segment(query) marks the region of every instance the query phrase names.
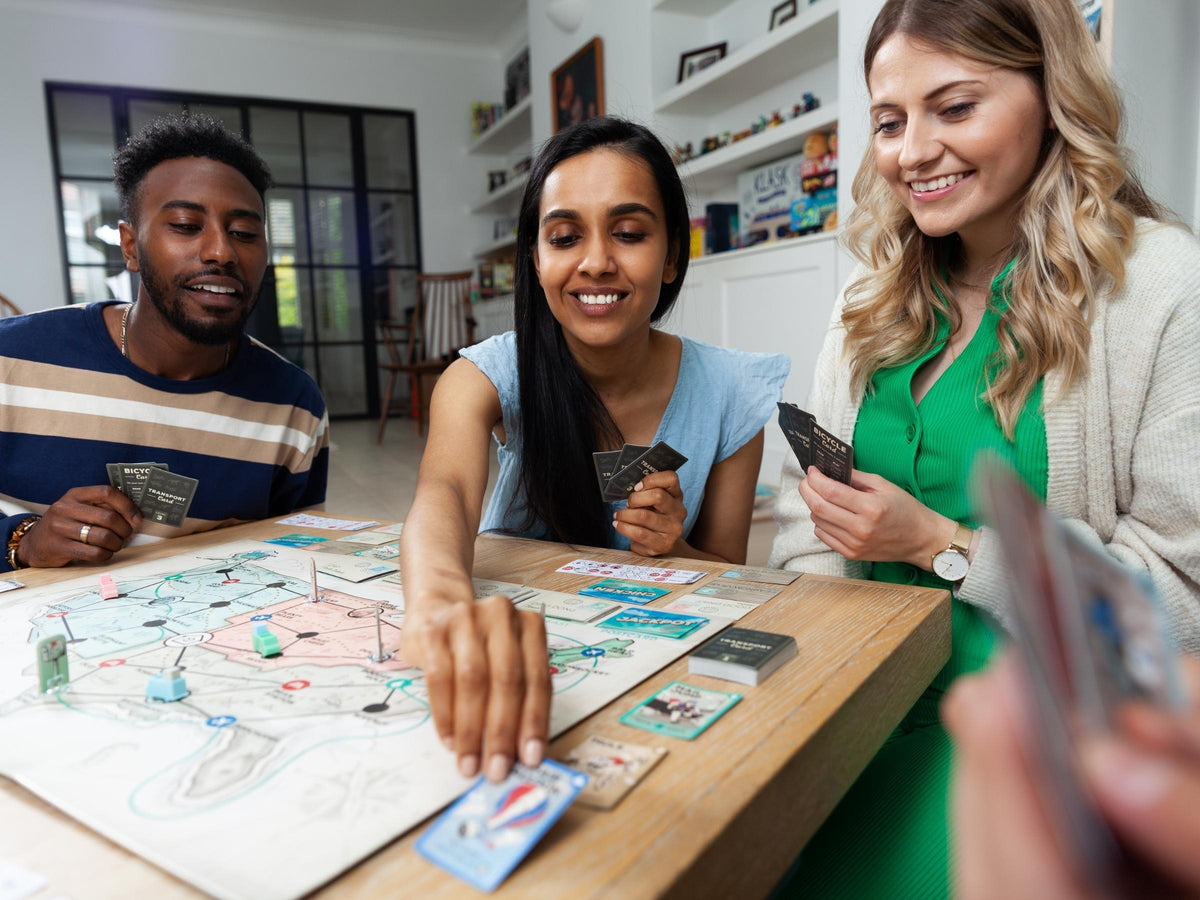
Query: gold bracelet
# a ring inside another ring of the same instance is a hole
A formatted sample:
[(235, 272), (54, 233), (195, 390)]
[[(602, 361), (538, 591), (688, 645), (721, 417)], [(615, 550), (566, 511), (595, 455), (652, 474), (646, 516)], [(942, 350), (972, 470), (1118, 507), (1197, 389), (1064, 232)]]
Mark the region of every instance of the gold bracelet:
[(40, 520), (41, 516), (33, 515), (23, 520), (12, 532), (7, 543), (6, 559), (11, 569), (16, 570), (23, 567), (18, 563), (17, 552), (20, 541)]

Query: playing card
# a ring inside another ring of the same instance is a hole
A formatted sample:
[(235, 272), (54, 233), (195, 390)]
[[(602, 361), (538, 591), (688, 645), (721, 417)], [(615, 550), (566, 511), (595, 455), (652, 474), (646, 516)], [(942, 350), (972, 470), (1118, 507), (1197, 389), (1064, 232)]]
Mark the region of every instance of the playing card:
[(379, 575), (397, 571), (400, 567), (394, 562), (367, 559), (352, 555), (344, 556), (335, 556), (323, 553), (317, 553), (313, 556), (318, 560), (317, 567), (320, 572), (357, 583)]
[(823, 475), (846, 484), (850, 484), (853, 465), (853, 451), (851, 446), (820, 426), (813, 421), (811, 439), (812, 463)]
[(661, 568), (615, 563), (608, 563), (584, 559), (577, 559), (557, 569), (556, 572), (605, 577), (618, 578), (631, 581), (640, 581), (656, 583), (690, 584), (706, 576), (707, 572)]
[(793, 404), (780, 401), (777, 405), (779, 412), (779, 424), (795, 455), (802, 471), (806, 471), (812, 463), (811, 436), (813, 417)]
[(610, 501), (624, 499), (644, 477), (659, 471), (675, 471), (687, 461), (686, 457), (676, 451), (664, 442), (660, 441), (624, 467), (618, 470), (609, 481), (603, 494), (603, 498)]
[(597, 627), (623, 632), (632, 632), (676, 640), (684, 638), (699, 628), (709, 624), (709, 618), (669, 612), (657, 609), (626, 608), (598, 622)]
[(622, 602), (642, 604), (649, 602), (669, 593), (670, 589), (643, 584), (637, 584), (613, 578), (608, 578), (579, 590), (579, 594), (586, 596), (605, 598)]
[(588, 775), (590, 780), (577, 798), (579, 803), (599, 809), (612, 809), (668, 753), (665, 747), (651, 747), (619, 741), (597, 735), (591, 735), (558, 758), (565, 764)]
[(328, 541), (328, 538), (300, 533), (295, 533), (265, 540), (264, 542), (282, 546), (297, 548), (301, 548)]
[[(172, 527), (179, 527), (183, 524), (198, 486), (198, 480), (157, 467), (151, 467), (140, 489), (140, 498), (136, 501), (143, 516), (147, 520), (166, 524)], [(130, 466), (126, 467), (122, 474), (128, 484)]]
[(494, 784), (482, 777), (427, 829), (415, 843), (416, 851), (427, 859), (480, 890), (490, 893), (505, 879), (567, 808), (587, 783), (588, 776), (547, 759), (536, 770), (517, 763), (505, 781)]
[(366, 547), (355, 552), (355, 555), (361, 558), (365, 558), (381, 560), (391, 560), (400, 556), (399, 543), (393, 540), (392, 542)]
[(718, 579), (697, 588), (692, 593), (696, 595), (759, 604), (771, 599), (782, 591), (782, 587), (754, 584), (736, 581), (725, 581)]
[(580, 622), (590, 622), (619, 608), (620, 603), (599, 599), (590, 599), (561, 594), (556, 592), (547, 592), (515, 602), (517, 608), (543, 612), (548, 617)]
[(330, 530), (356, 531), (378, 525), (378, 521), (362, 521), (332, 518), (306, 513), (297, 513), (280, 520), (276, 520), (275, 524), (319, 528)]
[(140, 503), (145, 482), (153, 468), (168, 470), (168, 466), (164, 463), (150, 462), (128, 463), (106, 463), (106, 468), (111, 486), (117, 488), (136, 504)]
[(623, 451), (618, 450), (614, 451), (597, 451), (592, 454), (598, 482), (602, 495), (605, 490), (608, 482), (617, 470), (617, 461)]
[(698, 596), (694, 593), (684, 595), (665, 605), (662, 610), (710, 618), (717, 617), (737, 620), (757, 607), (756, 603), (712, 597)]
[(628, 725), (672, 737), (688, 740), (694, 739), (742, 698), (741, 694), (703, 689), (674, 680), (640, 705), (621, 716), (620, 721)]
[(727, 571), (721, 574), (720, 578), (726, 579), (770, 584), (789, 585), (800, 577), (801, 573), (778, 569), (754, 567), (741, 567), (737, 569)]
[(625, 443), (622, 447), (614, 464), (613, 475), (623, 470), (635, 460), (647, 452), (650, 448), (650, 446)]
[(394, 542), (396, 538), (395, 534), (377, 531), (361, 531), (335, 539), (340, 542), (355, 543), (365, 545), (379, 545)]

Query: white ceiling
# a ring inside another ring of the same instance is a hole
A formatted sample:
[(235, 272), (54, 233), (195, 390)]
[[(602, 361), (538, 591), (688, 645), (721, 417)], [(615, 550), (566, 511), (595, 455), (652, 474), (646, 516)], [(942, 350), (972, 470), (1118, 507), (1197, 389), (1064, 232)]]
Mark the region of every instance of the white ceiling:
[(202, 13), (207, 11), (218, 14), (323, 26), (338, 26), (382, 30), (418, 38), (434, 38), (481, 43), (493, 43), (497, 35), (507, 32), (519, 20), (523, 22), (526, 15), (526, 0), (338, 0), (334, 2), (327, 0), (108, 0), (127, 6)]

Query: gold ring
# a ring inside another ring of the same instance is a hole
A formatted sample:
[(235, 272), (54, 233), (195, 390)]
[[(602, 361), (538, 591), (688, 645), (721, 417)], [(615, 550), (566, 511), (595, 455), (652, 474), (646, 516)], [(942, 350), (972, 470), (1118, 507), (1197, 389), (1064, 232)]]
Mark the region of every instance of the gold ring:
[(83, 544), (88, 544), (88, 538), (92, 527), (90, 524), (86, 524), (81, 527), (79, 539)]

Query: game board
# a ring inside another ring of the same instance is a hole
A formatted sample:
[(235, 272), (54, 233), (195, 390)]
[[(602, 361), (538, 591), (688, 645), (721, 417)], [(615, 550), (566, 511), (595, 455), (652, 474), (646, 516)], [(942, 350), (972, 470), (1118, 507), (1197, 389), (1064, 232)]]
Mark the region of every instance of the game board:
[[(96, 572), (46, 588), (28, 588), (0, 598), (0, 771), (99, 832), (204, 890), (222, 897), (295, 897), (313, 890), (450, 802), (467, 786), (433, 730), (422, 675), (398, 656), (404, 604), (399, 586), (351, 585), (322, 575), (323, 601), (309, 603), (308, 552), (245, 540), (114, 571), (119, 597), (102, 600)], [(679, 641), (612, 633), (593, 626), (548, 619), (554, 690), (551, 733), (558, 734), (628, 690), (727, 624), (720, 619)], [(54, 633), (67, 636), (71, 686), (60, 694), (37, 693), (34, 644)], [(171, 704), (145, 698), (147, 678), (168, 666), (181, 666), (190, 695)], [(280, 639), (283, 655), (265, 659), (251, 649), (251, 631), (264, 621)], [(390, 659), (376, 664), (376, 606)]]

